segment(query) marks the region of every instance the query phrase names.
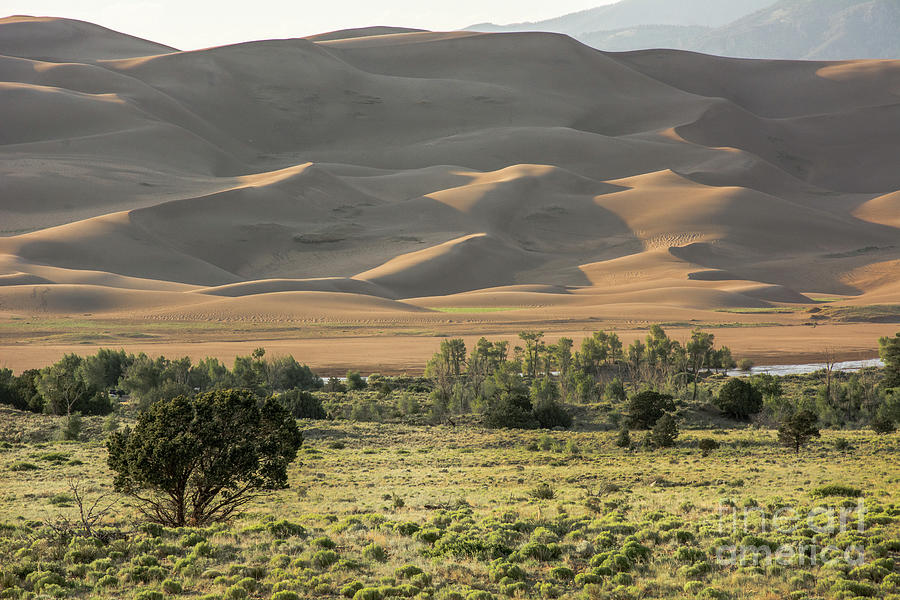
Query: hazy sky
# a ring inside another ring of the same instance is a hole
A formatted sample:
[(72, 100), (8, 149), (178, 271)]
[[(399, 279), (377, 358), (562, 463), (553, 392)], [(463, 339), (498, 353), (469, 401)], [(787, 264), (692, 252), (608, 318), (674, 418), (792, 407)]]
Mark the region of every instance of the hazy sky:
[(0, 16), (21, 14), (75, 18), (92, 22), (120, 31), (183, 49), (193, 49), (243, 41), (270, 38), (297, 37), (339, 29), (377, 25), (390, 25), (439, 30), (459, 29), (480, 22), (503, 23), (538, 20), (614, 2), (615, 0), (507, 0), (443, 0), (439, 2), (424, 0), (100, 0), (0, 0)]

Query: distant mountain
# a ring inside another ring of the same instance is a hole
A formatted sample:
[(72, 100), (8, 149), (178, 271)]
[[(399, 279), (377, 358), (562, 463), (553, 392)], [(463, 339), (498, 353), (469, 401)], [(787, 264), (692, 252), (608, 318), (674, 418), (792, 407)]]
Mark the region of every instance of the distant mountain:
[(614, 4), (569, 14), (548, 20), (507, 25), (482, 24), (471, 26), (471, 30), (491, 32), (532, 31), (546, 31), (566, 34), (580, 39), (581, 35), (599, 32), (607, 32), (649, 25), (719, 27), (773, 4), (776, 0), (622, 0)]
[(714, 29), (700, 26), (643, 25), (639, 26), (611, 31), (601, 31), (584, 34), (579, 37), (580, 41), (590, 46), (612, 52), (630, 51), (637, 49), (659, 48), (678, 49), (691, 49), (697, 40)]
[(550, 31), (568, 34), (593, 47), (608, 51), (625, 51), (656, 48), (671, 48), (732, 57), (779, 59), (824, 59), (900, 58), (900, 0), (779, 0), (742, 0), (710, 2), (705, 0), (623, 0), (618, 3), (545, 21), (504, 26), (476, 25), (470, 29), (482, 31)]
[(691, 49), (712, 54), (740, 57), (826, 60), (900, 57), (900, 0), (782, 0), (770, 8), (741, 19), (704, 36), (692, 45)]

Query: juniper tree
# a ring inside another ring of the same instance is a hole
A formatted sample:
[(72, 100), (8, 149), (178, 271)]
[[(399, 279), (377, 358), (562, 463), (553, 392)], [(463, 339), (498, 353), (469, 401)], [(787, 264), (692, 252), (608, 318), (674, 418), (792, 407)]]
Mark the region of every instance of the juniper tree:
[(133, 497), (144, 515), (154, 521), (169, 526), (201, 526), (235, 516), (251, 501), (268, 491), (287, 487), (287, 467), (295, 458), (303, 439), (294, 420), (274, 398), (260, 401), (248, 391), (225, 390), (202, 394), (193, 399), (183, 396), (157, 402), (140, 415), (134, 428), (114, 433), (107, 443), (109, 467), (115, 472), (114, 486), (117, 491)]

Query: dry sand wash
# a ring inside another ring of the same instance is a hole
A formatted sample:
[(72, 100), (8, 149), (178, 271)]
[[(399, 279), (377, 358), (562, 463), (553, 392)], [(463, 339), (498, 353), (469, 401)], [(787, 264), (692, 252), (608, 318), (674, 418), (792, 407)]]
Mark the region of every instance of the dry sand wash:
[[(535, 323), (551, 329), (601, 321), (761, 321), (714, 310), (812, 305), (811, 293), (841, 298), (838, 305), (900, 304), (900, 61), (812, 62), (734, 60), (674, 51), (600, 53), (559, 34), (434, 33), (380, 28), (183, 52), (77, 21), (13, 16), (0, 23), (0, 317), (85, 314), (105, 319), (369, 324), (440, 332), (448, 320), (478, 323), (479, 331)], [(503, 312), (447, 315), (436, 308), (518, 308)]]

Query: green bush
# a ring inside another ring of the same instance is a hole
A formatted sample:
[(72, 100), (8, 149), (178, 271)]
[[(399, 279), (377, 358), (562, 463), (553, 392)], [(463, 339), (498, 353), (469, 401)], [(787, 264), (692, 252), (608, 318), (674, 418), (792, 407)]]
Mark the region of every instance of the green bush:
[(357, 592), (364, 588), (364, 585), (358, 581), (354, 581), (349, 583), (342, 587), (340, 591), (341, 595), (347, 598), (353, 598)]
[(249, 597), (248, 591), (244, 588), (238, 585), (233, 585), (226, 589), (223, 597), (227, 600), (243, 600)]
[(563, 566), (558, 566), (551, 569), (550, 574), (553, 578), (563, 581), (569, 581), (575, 578), (575, 573), (571, 568)]
[(650, 429), (668, 411), (674, 410), (673, 397), (649, 389), (633, 396), (629, 401), (627, 409), (629, 426), (636, 429)]
[(701, 451), (702, 456), (706, 457), (714, 450), (718, 449), (720, 445), (717, 441), (711, 438), (703, 438), (698, 441), (698, 446)]
[(402, 579), (408, 579), (416, 575), (423, 573), (422, 569), (414, 565), (408, 565), (396, 568), (394, 574), (397, 578)]
[(197, 532), (191, 532), (181, 537), (180, 544), (183, 547), (193, 547), (202, 542), (208, 541), (204, 536)]
[(388, 557), (386, 550), (381, 546), (372, 542), (363, 549), (363, 555), (365, 558), (379, 562), (384, 562)]
[(676, 558), (679, 562), (691, 564), (703, 560), (706, 555), (704, 551), (698, 548), (686, 547), (680, 547), (676, 553)]
[(320, 399), (311, 393), (300, 389), (294, 389), (277, 396), (277, 400), (295, 419), (314, 419), (319, 420), (327, 418), (327, 414), (323, 407)]
[(382, 600), (383, 597), (379, 588), (369, 587), (365, 587), (367, 588), (362, 588), (355, 592), (353, 596), (353, 600)]
[(523, 568), (516, 564), (501, 561), (495, 563), (490, 570), (490, 575), (492, 580), (497, 581), (504, 579), (509, 579), (517, 581), (524, 581), (527, 576)]
[(311, 544), (325, 549), (333, 549), (336, 547), (336, 543), (328, 537), (323, 536), (312, 540)]
[(443, 531), (436, 528), (425, 528), (416, 532), (414, 536), (415, 539), (423, 543), (432, 544), (443, 535)]
[(413, 522), (404, 522), (395, 525), (394, 530), (401, 535), (407, 536), (411, 536), (420, 530), (420, 526)]
[(763, 402), (762, 393), (752, 384), (740, 378), (731, 378), (722, 388), (715, 400), (716, 406), (729, 417), (739, 420), (747, 420), (753, 415), (759, 413), (762, 408)]
[(547, 500), (555, 498), (556, 494), (552, 487), (546, 483), (542, 483), (528, 491), (531, 498)]
[(266, 530), (273, 535), (284, 538), (289, 537), (304, 536), (306, 533), (303, 526), (284, 519), (266, 522), (265, 526)]
[(317, 567), (324, 568), (331, 566), (339, 560), (339, 556), (334, 550), (320, 550), (313, 555), (312, 561)]
[(271, 597), (271, 600), (300, 600), (300, 595), (293, 591), (287, 590), (283, 590), (274, 593)]
[(559, 545), (554, 543), (546, 544), (535, 542), (528, 542), (520, 548), (518, 552), (520, 556), (527, 558), (533, 558), (542, 561), (551, 561), (557, 559), (561, 553), (561, 549)]
[(656, 421), (651, 430), (650, 438), (654, 446), (660, 448), (673, 447), (679, 434), (678, 427), (674, 417), (669, 414), (665, 414)]
[(572, 426), (573, 421), (571, 416), (560, 404), (553, 400), (546, 400), (538, 403), (533, 408), (532, 413), (541, 428), (548, 429), (552, 429), (556, 427), (568, 428)]
[(830, 591), (834, 593), (849, 592), (854, 596), (869, 597), (875, 597), (879, 595), (879, 591), (877, 587), (867, 584), (850, 580), (840, 579), (833, 584)]
[(826, 485), (815, 489), (810, 493), (814, 496), (825, 497), (833, 496), (842, 497), (857, 498), (863, 495), (862, 490), (847, 485), (835, 484), (830, 485)]
[(683, 587), (683, 591), (687, 594), (692, 595), (698, 595), (703, 588), (703, 583), (699, 581), (690, 581), (685, 583)]
[(728, 592), (715, 587), (707, 587), (700, 592), (700, 597), (705, 599), (708, 598), (711, 600), (729, 600), (731, 596)]

